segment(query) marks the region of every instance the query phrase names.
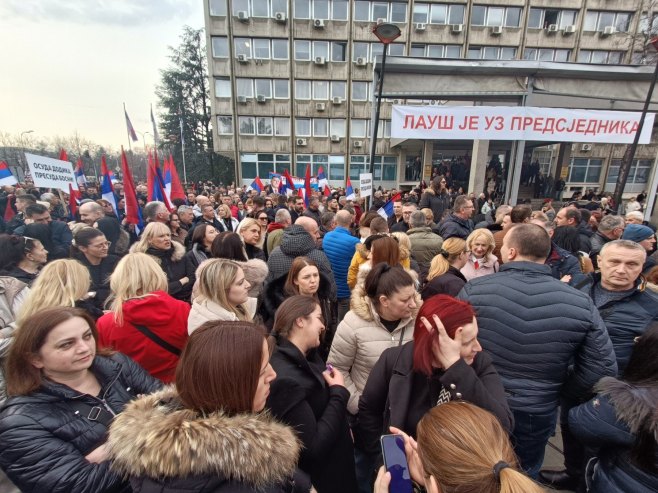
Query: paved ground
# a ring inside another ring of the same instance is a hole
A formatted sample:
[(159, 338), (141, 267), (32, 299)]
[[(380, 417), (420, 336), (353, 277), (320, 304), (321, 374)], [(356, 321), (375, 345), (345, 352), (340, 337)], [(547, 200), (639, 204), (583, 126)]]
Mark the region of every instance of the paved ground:
[[(543, 468), (558, 470), (564, 468), (563, 455), (563, 451), (561, 431), (558, 424), (555, 436), (550, 439), (545, 452), (545, 457), (543, 465)], [(554, 490), (546, 488), (546, 492), (571, 492), (571, 490)]]

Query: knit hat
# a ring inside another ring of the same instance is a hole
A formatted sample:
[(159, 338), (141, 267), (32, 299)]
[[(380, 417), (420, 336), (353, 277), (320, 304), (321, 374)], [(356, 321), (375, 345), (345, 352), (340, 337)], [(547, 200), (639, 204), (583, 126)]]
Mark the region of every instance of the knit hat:
[(642, 225), (634, 224), (630, 224), (625, 227), (625, 229), (621, 239), (634, 241), (638, 243), (654, 235), (654, 231), (650, 228), (646, 226)]

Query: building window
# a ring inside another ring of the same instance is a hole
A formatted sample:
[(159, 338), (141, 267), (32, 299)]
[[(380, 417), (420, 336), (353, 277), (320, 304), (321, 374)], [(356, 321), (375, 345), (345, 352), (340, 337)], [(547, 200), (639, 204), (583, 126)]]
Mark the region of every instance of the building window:
[(581, 63), (608, 64), (621, 64), (625, 52), (618, 51), (590, 50), (581, 50), (578, 55), (578, 62)]
[(297, 19), (312, 19), (335, 20), (347, 20), (348, 16), (348, 4), (347, 0), (294, 0), (294, 17)]
[(335, 20), (344, 21), (348, 20), (348, 16), (349, 4), (347, 0), (334, 0), (331, 2), (332, 8), (332, 19)]
[(257, 131), (258, 136), (273, 136), (273, 126), (272, 117), (256, 117)]
[(288, 45), (288, 40), (284, 39), (272, 39), (272, 59), (279, 60), (289, 60)]
[(239, 135), (255, 135), (255, 118), (250, 116), (240, 116), (238, 120), (239, 126)]
[(231, 83), (229, 78), (215, 78), (215, 96), (218, 98), (230, 98), (232, 93), (231, 88)]
[(486, 46), (484, 47), (473, 47), (469, 48), (467, 58), (472, 59), (486, 59), (509, 60), (516, 58), (516, 48), (510, 47), (500, 47)]
[(352, 101), (368, 101), (368, 93), (369, 83), (367, 82), (352, 81)]
[(325, 60), (329, 60), (329, 42), (325, 41), (313, 41), (312, 46), (313, 44), (313, 58), (320, 57), (324, 58)]
[(368, 120), (362, 119), (352, 119), (350, 122), (350, 136), (353, 138), (366, 138), (367, 136)]
[(295, 40), (294, 42), (295, 60), (307, 61), (311, 60), (311, 42), (306, 40)]
[(253, 79), (245, 78), (236, 78), (236, 86), (237, 96), (243, 96), (249, 98), (253, 98), (254, 96)]
[(217, 118), (217, 130), (219, 135), (233, 135), (233, 117), (230, 115), (218, 115)]
[(254, 58), (259, 59), (270, 59), (270, 47), (271, 41), (268, 39), (253, 39), (254, 54)]
[[(232, 7), (232, 12), (233, 16), (238, 16), (240, 12), (246, 12), (251, 17), (255, 17), (266, 18), (272, 16), (276, 13), (280, 12), (287, 13), (287, 0), (233, 0)], [(216, 0), (210, 0), (211, 4)], [(226, 0), (219, 0), (222, 1), (226, 4)]]
[(212, 45), (212, 53), (214, 58), (229, 58), (229, 52), (228, 41), (227, 37), (216, 37), (214, 35), (211, 39)]
[[(394, 156), (379, 156), (375, 156), (374, 165), (374, 174), (373, 179), (377, 180), (392, 181), (397, 181), (397, 158)], [(370, 171), (369, 162), (369, 156), (361, 155), (352, 155), (350, 158), (350, 170), (349, 175), (351, 180), (359, 180), (359, 173), (367, 173)]]
[(310, 0), (294, 0), (294, 17), (298, 19), (310, 19), (311, 10), (310, 5)]
[(546, 61), (565, 62), (569, 60), (570, 50), (566, 49), (553, 49), (543, 48), (533, 49), (529, 48), (524, 51), (524, 60), (535, 60)]
[(295, 135), (301, 137), (311, 137), (311, 118), (295, 118)]
[(239, 12), (245, 12), (250, 13), (250, 9), (249, 7), (250, 1), (248, 0), (233, 0), (232, 5), (232, 12), (233, 16), (237, 16)]
[(211, 16), (227, 16), (227, 0), (209, 0), (209, 10)]
[(571, 183), (597, 183), (599, 182), (603, 159), (572, 158), (571, 161), (568, 180), (567, 181)]
[(251, 50), (252, 42), (250, 38), (243, 38), (235, 37), (234, 42), (235, 56), (237, 57), (243, 55), (248, 58), (252, 58), (252, 54)]
[(273, 17), (276, 13), (283, 13), (287, 15), (288, 9), (288, 1), (286, 0), (271, 0), (271, 12)]
[(331, 42), (331, 62), (344, 62), (348, 59), (346, 57), (347, 49), (347, 42)]
[(390, 138), (391, 132), (391, 121), (389, 120), (380, 120), (378, 127), (377, 138)]
[(265, 179), (269, 179), (269, 174), (275, 171), (281, 173), (286, 170), (290, 170), (290, 155), (286, 154), (257, 154), (243, 153), (239, 156), (242, 169), (242, 178), (245, 180), (252, 180), (258, 177)]
[(290, 136), (290, 118), (286, 117), (274, 117), (274, 136)]
[(255, 90), (256, 96), (264, 96), (269, 99), (273, 98), (272, 97), (272, 81), (269, 79), (255, 79)]
[(461, 45), (437, 45), (411, 44), (410, 56), (415, 57), (442, 58), (459, 58), (461, 53)]
[(335, 135), (342, 138), (346, 136), (346, 119), (331, 119), (330, 124), (331, 136)]
[(295, 99), (304, 100), (311, 100), (311, 81), (305, 80), (295, 80)]
[(559, 29), (563, 29), (567, 26), (576, 24), (577, 10), (571, 10), (546, 9), (538, 8), (531, 8), (529, 13), (528, 24), (528, 28), (533, 29), (546, 29), (551, 25), (557, 25)]
[(318, 81), (316, 80), (312, 82), (313, 90), (313, 100), (327, 100), (329, 96), (329, 81)]
[(471, 19), (471, 25), (476, 26), (493, 26), (516, 27), (520, 26), (521, 8), (517, 7), (495, 7), (491, 6), (475, 5), (472, 10)]
[(344, 81), (331, 81), (330, 90), (330, 94), (331, 98), (339, 97), (346, 101), (347, 96), (346, 90), (347, 83)]
[(252, 0), (251, 5), (251, 16), (256, 17), (270, 17), (269, 4), (269, 0), (262, 0), (254, 1)]
[(456, 4), (432, 4), (430, 14), (430, 23), (435, 24), (464, 24), (464, 5)]
[(289, 79), (273, 79), (273, 86), (274, 92), (273, 90), (274, 99), (289, 99), (290, 95), (289, 88)]
[(617, 32), (628, 32), (632, 15), (633, 14), (624, 12), (598, 11), (588, 11), (586, 14), (583, 29), (585, 31), (602, 31), (607, 27), (614, 27)]
[[(235, 56), (243, 55), (248, 58), (252, 58), (252, 46), (253, 48), (253, 57), (257, 59), (275, 59), (288, 60), (288, 44), (287, 40), (283, 39), (245, 38), (237, 37), (234, 38)], [(228, 47), (225, 52), (228, 53)]]
[[(653, 166), (653, 161), (648, 159), (634, 159), (631, 166), (628, 177), (627, 182), (628, 185), (637, 184), (647, 184), (650, 179), (650, 173)], [(611, 163), (606, 181), (607, 184), (615, 184), (618, 178), (621, 163), (621, 159), (613, 159)]]
[(429, 18), (430, 8), (429, 4), (414, 4), (413, 8), (412, 19), (412, 23), (428, 23)]
[(354, 11), (354, 21), (375, 22), (379, 19), (384, 19), (385, 22), (400, 23), (406, 23), (407, 4), (400, 2), (366, 1), (356, 1)]
[(312, 123), (313, 127), (313, 137), (328, 137), (329, 121), (328, 119), (318, 118), (314, 118)]

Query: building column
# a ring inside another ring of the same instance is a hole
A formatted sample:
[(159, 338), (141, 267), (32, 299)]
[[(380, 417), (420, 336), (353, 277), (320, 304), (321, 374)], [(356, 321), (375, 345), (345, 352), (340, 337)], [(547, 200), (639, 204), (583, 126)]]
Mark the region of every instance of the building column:
[[(559, 180), (563, 169), (568, 169), (569, 164), (571, 155), (571, 150), (572, 144), (569, 142), (561, 142), (559, 148), (555, 170), (555, 174), (554, 177), (555, 181)], [(565, 183), (568, 176), (568, 172), (565, 178)]]
[(489, 151), (489, 140), (474, 140), (471, 155), (471, 163), (469, 177), (469, 183), (467, 192), (473, 192), (476, 197), (485, 190), (486, 170), (488, 165)]
[(433, 140), (425, 140), (423, 143), (422, 161), (421, 180), (425, 180), (425, 181), (429, 187), (431, 185), (430, 181), (432, 172), (433, 152)]

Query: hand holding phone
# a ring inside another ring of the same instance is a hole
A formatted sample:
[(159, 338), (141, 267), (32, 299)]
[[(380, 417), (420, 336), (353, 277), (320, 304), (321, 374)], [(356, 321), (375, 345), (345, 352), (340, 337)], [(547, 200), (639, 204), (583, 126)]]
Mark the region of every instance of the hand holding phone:
[(412, 493), (413, 489), (409, 468), (405, 452), (405, 441), (403, 435), (383, 435), (380, 440), (381, 442), (382, 454), (386, 471), (391, 475), (389, 489), (389, 493)]
[(344, 386), (344, 378), (341, 372), (335, 370), (331, 364), (327, 364), (327, 369), (322, 374), (328, 386), (332, 386), (337, 385)]

